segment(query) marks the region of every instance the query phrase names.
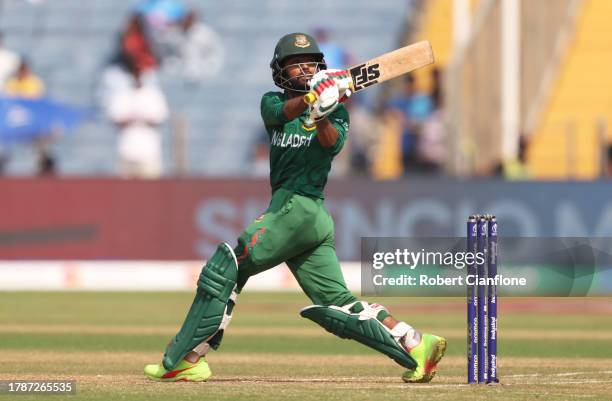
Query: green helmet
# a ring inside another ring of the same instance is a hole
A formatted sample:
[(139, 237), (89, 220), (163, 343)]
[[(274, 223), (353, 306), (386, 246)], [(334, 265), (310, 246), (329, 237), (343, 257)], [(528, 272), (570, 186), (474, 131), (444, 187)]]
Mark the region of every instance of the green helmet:
[[(308, 92), (309, 88), (303, 85), (298, 84), (296, 79), (289, 79), (285, 70), (286, 66), (282, 65), (284, 60), (289, 57), (299, 55), (311, 55), (315, 56), (315, 62), (317, 65), (317, 71), (327, 68), (324, 60), (324, 56), (313, 37), (304, 33), (292, 33), (284, 36), (279, 40), (275, 48), (274, 54), (270, 64), (272, 71), (272, 76), (275, 84), (281, 88), (301, 92)], [(304, 73), (302, 75), (312, 75)]]

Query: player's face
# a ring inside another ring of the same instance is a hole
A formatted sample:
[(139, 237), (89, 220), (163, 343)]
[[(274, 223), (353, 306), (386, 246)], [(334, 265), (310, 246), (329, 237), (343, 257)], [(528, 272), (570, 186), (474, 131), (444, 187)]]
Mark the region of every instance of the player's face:
[(294, 80), (301, 86), (305, 86), (310, 78), (316, 73), (317, 65), (315, 57), (308, 55), (301, 55), (297, 56), (293, 56), (288, 58), (283, 62), (287, 76), (290, 80)]

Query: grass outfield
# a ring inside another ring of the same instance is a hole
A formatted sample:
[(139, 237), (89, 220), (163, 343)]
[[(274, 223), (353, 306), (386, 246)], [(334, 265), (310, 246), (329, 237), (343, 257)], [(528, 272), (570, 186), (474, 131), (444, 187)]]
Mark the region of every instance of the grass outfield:
[[(466, 367), (465, 350), (465, 299), (413, 299), (383, 298), (377, 299), (415, 327), (448, 337), (449, 346), (436, 378), (431, 384), (407, 385), (400, 380), (402, 369), (389, 359), (354, 342), (338, 339), (297, 314), (299, 309), (310, 303), (302, 294), (244, 294), (240, 296), (233, 320), (220, 351), (213, 353), (208, 357), (214, 377), (207, 383), (156, 383), (147, 381), (141, 373), (144, 364), (158, 361), (165, 344), (177, 329), (193, 297), (187, 293), (0, 293), (0, 379), (77, 379), (77, 395), (66, 399), (103, 400), (115, 399), (282, 400), (519, 400), (527, 399), (552, 400), (576, 399), (612, 400), (612, 299), (502, 299), (500, 305), (499, 342), (501, 386), (469, 386), (465, 384)], [(23, 396), (19, 400), (39, 398)]]

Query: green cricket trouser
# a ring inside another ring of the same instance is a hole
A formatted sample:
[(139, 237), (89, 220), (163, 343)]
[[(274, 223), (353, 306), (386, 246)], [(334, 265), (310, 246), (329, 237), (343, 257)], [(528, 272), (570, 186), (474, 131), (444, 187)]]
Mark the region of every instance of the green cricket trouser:
[(238, 277), (238, 292), (245, 285), (249, 277), (286, 262), (300, 286), (313, 303), (326, 306), (331, 305), (342, 306), (357, 300), (347, 289), (339, 264), (335, 250), (333, 221), (322, 200), (299, 195), (285, 189), (281, 188), (274, 192), (268, 208), (264, 214), (248, 226), (238, 240), (238, 245), (235, 249), (239, 264)]

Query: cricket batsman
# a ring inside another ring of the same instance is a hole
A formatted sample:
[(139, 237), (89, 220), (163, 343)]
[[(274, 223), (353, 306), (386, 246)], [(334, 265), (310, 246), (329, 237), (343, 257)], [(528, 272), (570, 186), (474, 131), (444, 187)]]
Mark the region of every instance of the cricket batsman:
[[(270, 138), (270, 182), (273, 196), (265, 213), (250, 224), (238, 239), (236, 248), (222, 242), (203, 268), (199, 277), (195, 298), (180, 330), (167, 346), (161, 364), (147, 365), (144, 370), (146, 377), (158, 381), (206, 381), (212, 375), (204, 356), (209, 350), (218, 348), (230, 320), (238, 296), (250, 277), (285, 262), (313, 304), (301, 310), (300, 314), (340, 337), (355, 340), (388, 356), (406, 369), (402, 377), (405, 382), (429, 382), (435, 375), (437, 365), (446, 350), (445, 338), (419, 332), (405, 322), (396, 320), (384, 306), (359, 300), (347, 289), (335, 251), (333, 221), (324, 204), (324, 190), (333, 159), (341, 150), (346, 140), (349, 126), (349, 115), (342, 102), (351, 95), (352, 81), (347, 71), (326, 69), (324, 57), (313, 37), (303, 33), (292, 33), (281, 38), (275, 48), (271, 63), (273, 82), (284, 91), (263, 94), (261, 102), (261, 117)], [(310, 105), (303, 98), (309, 92), (316, 93), (316, 100)]]

